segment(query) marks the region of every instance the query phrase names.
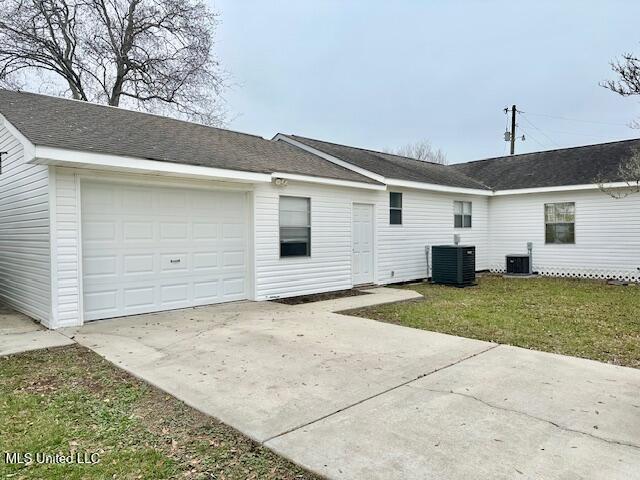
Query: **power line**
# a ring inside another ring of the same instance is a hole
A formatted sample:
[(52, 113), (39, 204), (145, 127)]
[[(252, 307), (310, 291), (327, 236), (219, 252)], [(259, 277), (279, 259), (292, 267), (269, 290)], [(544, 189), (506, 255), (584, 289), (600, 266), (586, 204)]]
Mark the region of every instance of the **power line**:
[(525, 133), (526, 137), (533, 139), (538, 145), (544, 149), (547, 149), (548, 147), (542, 143), (534, 136), (529, 132), (527, 131), (522, 127), (519, 128)]
[(567, 135), (571, 135), (582, 136), (597, 139), (603, 139), (603, 137), (608, 137), (608, 135), (604, 134), (605, 135), (600, 135), (588, 134), (576, 132), (561, 131), (555, 130), (548, 130), (550, 133)]
[(543, 131), (534, 124), (523, 114), (520, 116), (536, 130), (540, 132), (541, 134), (551, 142), (551, 144), (556, 146), (560, 149), (560, 145), (556, 142), (549, 136)]
[(606, 122), (591, 120), (578, 119), (574, 118), (559, 116), (538, 113), (526, 112), (529, 115), (531, 115), (551, 118), (584, 123), (598, 124), (602, 125), (617, 126), (623, 126), (629, 128), (629, 125), (622, 123), (616, 123)]

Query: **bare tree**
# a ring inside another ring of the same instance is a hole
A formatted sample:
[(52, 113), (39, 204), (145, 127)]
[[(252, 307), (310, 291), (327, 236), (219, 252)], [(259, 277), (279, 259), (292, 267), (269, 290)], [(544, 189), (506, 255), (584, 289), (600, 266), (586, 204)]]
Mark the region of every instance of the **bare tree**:
[(424, 161), (446, 165), (447, 161), (446, 154), (440, 149), (435, 149), (428, 140), (424, 140), (405, 145), (401, 147), (393, 149), (384, 149), (385, 152)]
[(624, 96), (636, 95), (640, 95), (640, 58), (630, 53), (625, 53), (622, 57), (611, 62), (611, 69), (620, 77), (616, 80), (609, 80), (602, 82), (602, 86), (614, 92)]
[[(619, 77), (615, 80), (609, 80), (600, 83), (602, 86), (618, 94), (626, 97), (631, 96), (640, 95), (640, 58), (634, 54), (626, 53), (622, 57), (611, 62), (611, 68)], [(631, 156), (622, 163), (618, 169), (616, 181), (627, 184), (621, 188), (613, 188), (606, 186), (613, 181), (600, 175), (596, 178), (596, 182), (600, 190), (614, 198), (624, 198), (635, 193), (640, 193), (640, 149), (634, 149)], [(635, 128), (640, 128), (640, 122), (636, 121), (631, 122), (631, 126)]]
[[(613, 180), (605, 177), (603, 175), (599, 175), (596, 181), (600, 190), (612, 197), (617, 199), (624, 198), (635, 193), (640, 193), (640, 149), (633, 149), (633, 154), (620, 165), (618, 171), (617, 178)], [(621, 187), (613, 188), (607, 185), (615, 181), (627, 184)]]
[[(618, 77), (616, 80), (607, 80), (600, 83), (600, 85), (618, 94), (626, 97), (631, 96), (640, 95), (640, 57), (630, 53), (625, 53), (622, 57), (611, 62), (611, 68)], [(633, 128), (640, 128), (640, 121), (635, 120), (629, 125)]]
[(209, 124), (219, 124), (222, 114), (220, 94), (224, 86), (224, 77), (213, 55), (213, 39), (217, 17), (202, 0), (0, 0), (0, 84), (9, 88), (24, 88), (35, 73), (41, 76), (41, 82), (52, 81), (65, 85), (61, 92), (75, 99), (139, 108), (144, 110), (171, 114)]

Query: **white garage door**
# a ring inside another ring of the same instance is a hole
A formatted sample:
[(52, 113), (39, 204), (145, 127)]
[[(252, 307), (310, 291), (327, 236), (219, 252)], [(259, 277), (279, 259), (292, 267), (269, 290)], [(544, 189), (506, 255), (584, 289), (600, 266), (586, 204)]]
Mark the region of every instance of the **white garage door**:
[(85, 321), (243, 299), (247, 298), (247, 222), (245, 193), (105, 183), (83, 182), (81, 186), (82, 196), (83, 302)]

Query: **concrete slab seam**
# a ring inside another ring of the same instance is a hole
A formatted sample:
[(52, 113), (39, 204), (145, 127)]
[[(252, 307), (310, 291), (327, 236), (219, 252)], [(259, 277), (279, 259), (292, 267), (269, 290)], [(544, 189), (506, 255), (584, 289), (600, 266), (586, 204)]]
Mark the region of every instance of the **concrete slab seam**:
[(615, 440), (603, 437), (579, 430), (564, 426), (550, 420), (540, 417), (518, 410), (508, 408), (493, 404), (473, 395), (459, 392), (435, 389), (410, 385), (406, 385), (411, 388), (419, 390), (423, 390), (435, 393), (451, 394), (474, 400), (479, 402), (490, 408), (521, 415), (531, 419), (547, 423), (561, 430), (572, 433), (581, 434), (606, 443), (630, 447), (636, 449), (640, 449), (640, 445)]
[(318, 418), (292, 428), (263, 440), (261, 444), (265, 445), (269, 442), (275, 439), (286, 435), (300, 429), (321, 421), (378, 397), (395, 390), (406, 386), (428, 376), (461, 363), (465, 361), (483, 354), (500, 346), (499, 344), (495, 344), (479, 352), (469, 355), (451, 363), (419, 375), (411, 379), (362, 399)]

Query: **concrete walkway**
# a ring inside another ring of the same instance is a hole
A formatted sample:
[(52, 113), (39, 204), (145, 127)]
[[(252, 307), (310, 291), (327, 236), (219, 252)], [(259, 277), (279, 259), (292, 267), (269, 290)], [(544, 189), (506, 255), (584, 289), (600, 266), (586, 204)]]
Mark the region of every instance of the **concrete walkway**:
[(68, 345), (74, 343), (72, 340), (58, 332), (48, 330), (24, 314), (19, 313), (7, 306), (0, 303), (0, 355), (7, 355), (32, 350)]
[(403, 327), (332, 313), (343, 309), (415, 297), (414, 291), (381, 288), (368, 295), (297, 306), (244, 302), (96, 322), (63, 332), (125, 369), (168, 392), (196, 408), (218, 418), (297, 463), (333, 479), (465, 479), (469, 478), (568, 479), (581, 478), (640, 479), (640, 370), (612, 366), (596, 362), (538, 352)]

